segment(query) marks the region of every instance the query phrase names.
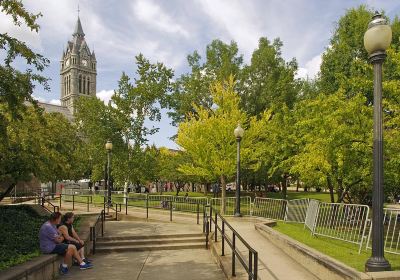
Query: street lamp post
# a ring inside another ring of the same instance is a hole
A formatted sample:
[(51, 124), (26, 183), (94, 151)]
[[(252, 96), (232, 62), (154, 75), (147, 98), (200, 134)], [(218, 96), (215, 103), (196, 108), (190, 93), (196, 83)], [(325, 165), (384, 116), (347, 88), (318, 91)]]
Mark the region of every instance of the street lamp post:
[(237, 160), (236, 189), (236, 198), (235, 215), (236, 217), (240, 217), (242, 216), (240, 212), (240, 143), (243, 136), (244, 132), (243, 128), (242, 128), (239, 123), (236, 129), (235, 127), (234, 133), (237, 143)]
[(107, 199), (108, 197), (107, 202), (108, 206), (111, 206), (111, 181), (110, 177), (111, 171), (111, 153), (113, 146), (112, 142), (109, 139), (105, 145), (105, 146), (107, 153)]
[(372, 254), (365, 264), (366, 271), (379, 271), (390, 270), (391, 266), (384, 256), (383, 219), (383, 204), (384, 200), (383, 185), (383, 131), (382, 108), (382, 65), (386, 57), (386, 50), (390, 45), (392, 37), (391, 29), (382, 15), (376, 12), (372, 19), (364, 36), (364, 45), (369, 55), (369, 61), (373, 64), (374, 76), (374, 99), (373, 112), (374, 116), (373, 141), (373, 175), (372, 222)]

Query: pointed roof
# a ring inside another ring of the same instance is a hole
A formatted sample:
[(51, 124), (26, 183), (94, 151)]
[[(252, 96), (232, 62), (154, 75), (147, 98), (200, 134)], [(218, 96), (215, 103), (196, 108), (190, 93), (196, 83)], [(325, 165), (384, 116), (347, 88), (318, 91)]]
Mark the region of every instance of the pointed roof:
[(75, 30), (74, 31), (73, 36), (77, 36), (84, 37), (85, 35), (82, 28), (81, 22), (79, 17), (78, 15), (78, 19), (77, 22), (75, 26)]

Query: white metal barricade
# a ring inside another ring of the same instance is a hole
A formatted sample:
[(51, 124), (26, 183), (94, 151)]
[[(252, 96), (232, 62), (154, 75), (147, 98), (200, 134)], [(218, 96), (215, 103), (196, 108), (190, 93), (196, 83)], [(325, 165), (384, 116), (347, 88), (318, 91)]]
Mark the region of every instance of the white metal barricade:
[[(242, 215), (250, 215), (251, 211), (251, 197), (247, 196), (243, 196), (245, 197), (240, 197), (240, 211)], [(227, 216), (233, 216), (235, 211), (236, 199), (235, 197), (228, 197), (226, 198), (225, 199), (225, 211), (224, 215)], [(221, 209), (222, 199), (220, 198), (211, 198), (210, 201), (210, 205), (219, 212)]]
[(285, 219), (283, 219), (287, 222), (290, 222), (305, 223), (305, 222), (307, 211), (309, 204), (309, 199), (295, 199), (291, 200), (287, 200), (286, 207)]
[(318, 208), (317, 217), (314, 225), (313, 234), (327, 237), (340, 240), (351, 243), (358, 244), (360, 251), (364, 239), (366, 228), (369, 213), (369, 209), (368, 205), (332, 203), (328, 203), (320, 202)]
[[(383, 223), (384, 227), (384, 249), (386, 253), (400, 254), (400, 209), (388, 208), (384, 208), (384, 219)], [(370, 226), (369, 232), (368, 239), (366, 243), (366, 248), (371, 248), (371, 240), (372, 226)]]
[(287, 200), (280, 199), (262, 198), (256, 197), (253, 204), (252, 215), (255, 216), (268, 218), (278, 220), (283, 220), (285, 219)]

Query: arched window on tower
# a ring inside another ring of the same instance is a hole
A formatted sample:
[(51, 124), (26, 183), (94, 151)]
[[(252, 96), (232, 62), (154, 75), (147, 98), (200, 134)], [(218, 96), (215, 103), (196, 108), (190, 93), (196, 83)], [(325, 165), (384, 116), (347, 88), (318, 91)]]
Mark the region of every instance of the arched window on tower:
[(79, 93), (82, 93), (82, 77), (83, 76), (79, 75)]
[(72, 92), (71, 91), (71, 78), (72, 77), (68, 76), (68, 93)]
[(83, 80), (83, 93), (87, 92), (86, 91), (86, 78), (84, 75)]
[(87, 77), (87, 94), (90, 94), (90, 77)]

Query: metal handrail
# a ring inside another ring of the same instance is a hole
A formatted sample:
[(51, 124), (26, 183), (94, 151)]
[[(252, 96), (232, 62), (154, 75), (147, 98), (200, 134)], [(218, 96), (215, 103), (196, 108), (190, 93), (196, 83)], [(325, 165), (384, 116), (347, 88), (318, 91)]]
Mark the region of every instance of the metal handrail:
[(95, 254), (96, 248), (96, 241), (98, 233), (97, 228), (100, 222), (101, 222), (101, 235), (103, 238), (104, 234), (105, 215), (105, 211), (103, 210), (102, 209), (96, 221), (93, 226), (90, 227), (90, 240), (92, 243), (92, 253)]
[[(247, 279), (257, 279), (258, 269), (258, 252), (251, 247), (244, 239), (226, 220), (216, 209), (209, 205), (204, 208), (204, 217), (208, 220), (207, 208), (210, 208), (209, 225), (206, 221), (206, 233), (210, 232), (212, 228), (212, 223), (214, 223), (214, 241), (217, 242), (218, 231), (220, 232), (222, 239), (222, 250), (221, 255), (224, 256), (225, 254), (225, 241), (232, 250), (232, 276), (236, 276), (236, 258), (238, 259), (247, 273), (249, 278)], [(249, 255), (249, 260), (248, 265), (238, 250), (236, 246), (236, 239), (242, 242), (243, 245), (248, 249)], [(225, 231), (225, 225), (232, 231), (232, 240), (230, 240)], [(218, 224), (218, 218), (222, 221), (222, 225), (220, 227)], [(207, 248), (208, 239), (208, 236), (207, 237), (206, 244)], [(213, 211), (214, 213), (214, 219), (213, 216)]]
[[(173, 217), (173, 215), (174, 205), (185, 204), (189, 204), (196, 205), (196, 216), (197, 224), (199, 224), (200, 218), (200, 205), (202, 205), (202, 203), (188, 200), (186, 201), (172, 201), (172, 199), (166, 198), (168, 199), (164, 199), (160, 200), (161, 203), (166, 202), (168, 203), (164, 204), (163, 205), (163, 209), (168, 209), (169, 211), (170, 221), (172, 221)], [(155, 208), (150, 206), (149, 205), (149, 195), (146, 195), (146, 197), (142, 199), (127, 197), (125, 199), (125, 213), (127, 216), (128, 212), (128, 208), (129, 200), (134, 201), (141, 200), (145, 201), (146, 214), (146, 218), (149, 218), (149, 208)], [(121, 212), (121, 204), (119, 204), (120, 208), (119, 212)]]
[(41, 204), (40, 204), (42, 207), (47, 209), (48, 208), (44, 206), (45, 202), (46, 202), (53, 207), (53, 212), (59, 212), (59, 208), (60, 210), (59, 206), (55, 205), (54, 204), (50, 202), (51, 201), (45, 198), (46, 197), (41, 197)]

